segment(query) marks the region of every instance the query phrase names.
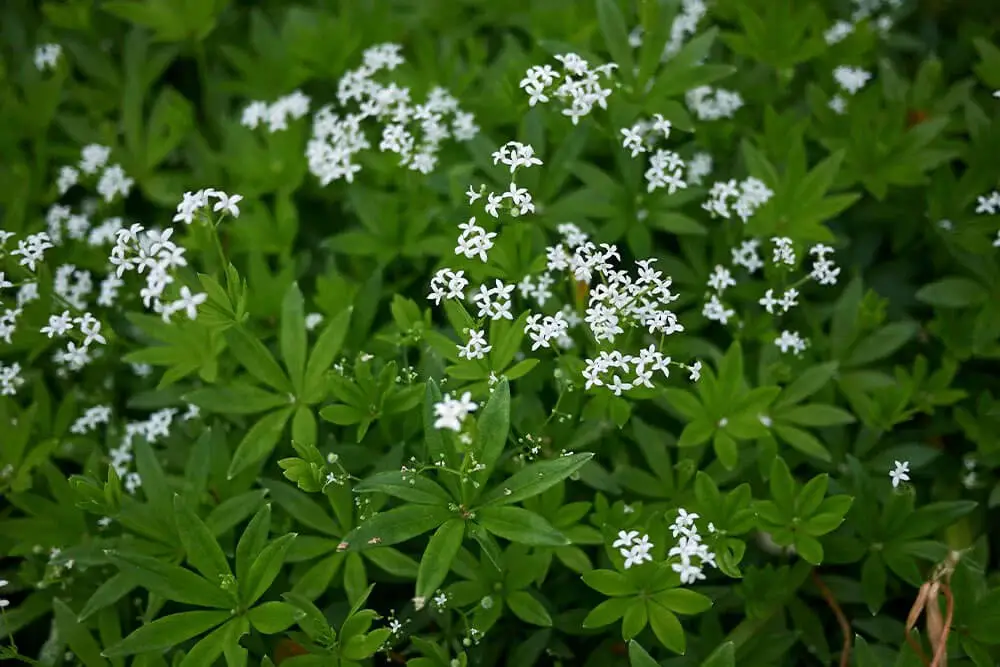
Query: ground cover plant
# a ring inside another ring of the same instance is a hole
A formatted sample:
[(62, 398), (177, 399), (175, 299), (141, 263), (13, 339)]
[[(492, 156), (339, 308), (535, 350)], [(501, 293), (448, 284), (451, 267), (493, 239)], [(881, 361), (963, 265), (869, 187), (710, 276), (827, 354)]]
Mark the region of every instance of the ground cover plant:
[(0, 7), (0, 656), (9, 664), (98, 667), (619, 666), (989, 666), (1000, 664), (1000, 585), (996, 565), (1000, 446), (1000, 19), (991, 0), (373, 0), (369, 1), (11, 0)]

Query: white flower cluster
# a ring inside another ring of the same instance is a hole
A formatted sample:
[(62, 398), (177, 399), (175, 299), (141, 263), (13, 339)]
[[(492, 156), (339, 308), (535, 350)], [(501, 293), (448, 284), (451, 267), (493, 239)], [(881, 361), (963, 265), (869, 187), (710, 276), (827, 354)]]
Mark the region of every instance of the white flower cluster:
[[(179, 411), (175, 408), (165, 408), (151, 414), (148, 420), (126, 423), (124, 432), (117, 447), (112, 448), (109, 452), (112, 467), (118, 476), (122, 479), (127, 492), (133, 495), (143, 482), (138, 472), (128, 470), (133, 460), (133, 441), (135, 437), (142, 437), (151, 445), (163, 438), (169, 437), (171, 426)], [(180, 417), (184, 422), (198, 417), (200, 412), (197, 407), (188, 403), (186, 413)]]
[(195, 192), (185, 192), (182, 201), (178, 204), (175, 215), (171, 221), (176, 222), (183, 222), (189, 226), (200, 210), (208, 207), (211, 203), (211, 199), (217, 199), (212, 208), (213, 212), (219, 212), (223, 215), (228, 214), (235, 218), (239, 217), (240, 211), (238, 204), (243, 198), (240, 194), (229, 195), (224, 192), (209, 188), (199, 190)]
[(748, 273), (753, 274), (765, 265), (759, 254), (760, 241), (756, 238), (741, 240), (740, 247), (731, 249), (732, 264), (736, 266), (740, 266), (746, 269)]
[(428, 175), (436, 166), (438, 152), (442, 143), (449, 138), (467, 142), (479, 132), (473, 116), (459, 108), (457, 100), (441, 87), (432, 88), (423, 104), (411, 102), (411, 90), (394, 83), (383, 85), (372, 77), (383, 71), (391, 71), (405, 62), (400, 53), (402, 47), (397, 44), (382, 44), (365, 49), (362, 66), (348, 72), (339, 80), (337, 96), (340, 107), (346, 109), (351, 102), (358, 110), (339, 115), (331, 104), (323, 107), (313, 117), (312, 136), (305, 149), (310, 171), (324, 186), (341, 178), (350, 183), (361, 168), (354, 157), (371, 146), (362, 124), (369, 119), (381, 126), (380, 151), (396, 153), (400, 159), (400, 165)]
[[(536, 313), (531, 315), (527, 320), (524, 329), (525, 334), (532, 340), (532, 351), (536, 351), (539, 347), (550, 348), (550, 342), (554, 340), (558, 343), (568, 338), (567, 333), (570, 327), (570, 323), (565, 314), (561, 311), (552, 316), (546, 316)], [(565, 342), (560, 344), (565, 347)]]
[(82, 149), (81, 158), (77, 166), (61, 166), (57, 179), (57, 187), (59, 194), (63, 195), (80, 182), (81, 173), (91, 176), (101, 171), (96, 187), (97, 192), (101, 195), (106, 203), (112, 203), (117, 196), (127, 197), (134, 184), (134, 179), (128, 177), (120, 164), (107, 165), (111, 151), (109, 147), (97, 144), (89, 144)]
[(34, 54), (34, 63), (36, 68), (40, 71), (44, 71), (48, 69), (55, 69), (62, 54), (62, 49), (61, 45), (54, 43), (37, 45)]
[[(650, 159), (648, 168), (644, 174), (647, 184), (647, 192), (651, 193), (660, 188), (667, 188), (669, 194), (673, 194), (679, 189), (685, 189), (688, 185), (683, 179), (683, 170), (686, 165), (677, 153), (669, 150), (657, 149)], [(654, 114), (653, 120), (640, 120), (630, 128), (624, 128), (620, 130), (623, 137), (623, 147), (631, 152), (633, 158), (640, 154), (653, 150), (658, 139), (669, 139), (672, 124), (660, 114)]]
[[(634, 388), (641, 387), (654, 388), (652, 380), (654, 372), (659, 371), (665, 378), (669, 377), (669, 366), (672, 362), (671, 357), (661, 354), (652, 343), (646, 348), (640, 350), (637, 356), (622, 353), (616, 349), (610, 352), (600, 351), (597, 358), (587, 359), (582, 374), (585, 381), (585, 390), (595, 387), (606, 386), (616, 397)], [(700, 370), (700, 362), (696, 362), (695, 367), (688, 368), (692, 373), (692, 380), (696, 379)]]
[[(975, 213), (985, 215), (994, 215), (1000, 212), (1000, 191), (994, 190), (988, 195), (978, 197)], [(998, 231), (997, 236), (992, 245), (995, 247), (1000, 247), (1000, 231)], [(1000, 98), (1000, 91), (998, 91), (997, 97)]]
[(78, 418), (73, 424), (70, 429), (70, 433), (81, 435), (95, 431), (100, 424), (108, 424), (112, 414), (110, 405), (98, 405), (89, 408), (85, 411), (84, 415)]
[(853, 32), (855, 27), (854, 23), (842, 20), (838, 20), (829, 28), (824, 33), (824, 39), (827, 45), (833, 45), (843, 40)]
[(0, 361), (0, 396), (12, 396), (16, 394), (18, 389), (24, 384), (24, 380), (21, 376), (21, 367), (19, 363), (15, 362), (7, 366)]
[(833, 76), (840, 88), (850, 95), (854, 95), (864, 87), (871, 78), (872, 74), (864, 69), (840, 65), (833, 70)]
[(836, 285), (840, 272), (840, 268), (835, 266), (832, 260), (827, 259), (827, 255), (832, 254), (834, 250), (830, 247), (822, 244), (817, 244), (810, 249), (809, 254), (816, 257), (809, 277), (816, 281), (822, 285)]
[(709, 199), (702, 204), (702, 208), (713, 215), (717, 215), (727, 219), (731, 217), (730, 207), (744, 223), (762, 206), (768, 202), (774, 193), (761, 180), (754, 177), (749, 177), (738, 183), (735, 179), (715, 182), (709, 192)]
[(470, 360), (482, 359), (492, 350), (492, 346), (487, 344), (484, 330), (469, 329), (465, 331), (469, 337), (469, 341), (465, 346), (458, 345), (458, 354), (460, 358), (464, 358)]
[(679, 51), (686, 38), (696, 32), (698, 23), (707, 14), (707, 8), (703, 0), (682, 0), (681, 7), (671, 26), (670, 36), (664, 48), (662, 59), (665, 60)]
[(428, 296), (429, 300), (433, 301), (436, 306), (440, 304), (442, 300), (455, 299), (462, 300), (465, 296), (465, 290), (469, 282), (464, 276), (464, 271), (452, 271), (451, 269), (443, 268), (436, 272), (430, 283), (430, 288), (431, 292)]
[(308, 114), (311, 100), (300, 91), (296, 90), (290, 94), (279, 98), (271, 104), (263, 101), (252, 101), (244, 108), (241, 118), (241, 125), (250, 129), (255, 129), (262, 123), (266, 123), (269, 133), (287, 130), (289, 119), (299, 120)]
[(447, 429), (457, 432), (462, 430), (462, 424), (466, 417), (478, 408), (478, 404), (472, 401), (470, 392), (464, 392), (460, 398), (452, 398), (450, 394), (445, 394), (442, 400), (434, 405), (434, 412), (436, 419), (434, 423), (434, 429)]
[(147, 230), (141, 225), (136, 223), (127, 228), (119, 230), (115, 244), (109, 256), (110, 263), (116, 267), (116, 277), (120, 280), (126, 272), (135, 271), (139, 274), (146, 272), (146, 285), (139, 293), (145, 307), (161, 315), (164, 321), (170, 321), (171, 316), (181, 310), (185, 310), (188, 318), (194, 320), (197, 316), (197, 307), (208, 298), (205, 293), (193, 293), (186, 285), (180, 287), (179, 296), (176, 300), (166, 303), (162, 301), (167, 286), (175, 282), (174, 269), (187, 266), (187, 261), (184, 256), (186, 249), (177, 245), (170, 240), (174, 230)]
[(506, 284), (497, 278), (493, 287), (487, 287), (484, 283), (472, 296), (472, 301), (478, 307), (477, 318), (488, 318), (493, 321), (502, 319), (513, 320), (512, 307), (512, 296), (515, 286), (511, 284)]
[(713, 168), (713, 161), (711, 155), (706, 152), (697, 152), (687, 163), (687, 169), (686, 180), (693, 185), (698, 186), (702, 185), (705, 176), (709, 175)]
[[(671, 568), (680, 575), (681, 584), (691, 584), (706, 578), (703, 572), (706, 564), (716, 568), (715, 555), (703, 542), (695, 522), (700, 516), (695, 513), (690, 513), (679, 507), (677, 516), (671, 527), (672, 537), (679, 538), (677, 545), (671, 548), (668, 553), (668, 558), (677, 557), (679, 562), (671, 563)], [(709, 532), (716, 532), (713, 524), (709, 522), (708, 527)]]
[(730, 118), (744, 105), (741, 95), (737, 92), (719, 88), (717, 89), (705, 85), (688, 90), (685, 97), (686, 104), (699, 120), (708, 121)]
[(612, 547), (618, 549), (621, 556), (625, 559), (624, 564), (624, 569), (629, 569), (644, 562), (651, 562), (653, 559), (649, 552), (655, 545), (649, 541), (649, 537), (646, 533), (639, 538), (639, 531), (623, 531), (618, 532), (617, 539), (613, 542)]
[[(607, 99), (613, 90), (603, 86), (601, 77), (608, 78), (617, 66), (613, 63), (607, 63), (591, 68), (587, 60), (574, 53), (567, 53), (554, 56), (563, 66), (563, 71), (557, 71), (548, 65), (530, 67), (518, 85), (529, 95), (529, 106), (549, 102), (551, 94), (563, 104), (562, 114), (569, 117), (574, 125), (578, 124), (580, 119), (588, 115), (596, 105), (603, 109), (607, 109)], [(552, 88), (560, 78), (559, 84)]]
[(808, 345), (808, 341), (804, 340), (798, 332), (784, 330), (775, 340), (775, 344), (784, 355), (791, 351), (797, 356), (801, 355)]
[(735, 310), (725, 308), (720, 299), (726, 288), (737, 285), (729, 270), (721, 265), (717, 265), (708, 280), (708, 287), (716, 292), (710, 295), (703, 307), (702, 316), (711, 321), (716, 321), (724, 325), (728, 323), (729, 318), (735, 314)]

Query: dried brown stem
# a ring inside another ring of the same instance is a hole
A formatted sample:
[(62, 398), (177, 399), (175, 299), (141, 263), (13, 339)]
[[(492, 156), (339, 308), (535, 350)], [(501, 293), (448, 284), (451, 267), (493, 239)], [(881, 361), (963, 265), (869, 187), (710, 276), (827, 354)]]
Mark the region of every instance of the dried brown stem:
[(832, 610), (837, 620), (843, 634), (843, 643), (840, 661), (840, 667), (848, 667), (850, 660), (852, 645), (852, 632), (850, 624), (846, 616), (832, 592), (819, 576), (818, 572), (814, 569), (811, 573), (812, 580), (820, 592), (825, 601)]

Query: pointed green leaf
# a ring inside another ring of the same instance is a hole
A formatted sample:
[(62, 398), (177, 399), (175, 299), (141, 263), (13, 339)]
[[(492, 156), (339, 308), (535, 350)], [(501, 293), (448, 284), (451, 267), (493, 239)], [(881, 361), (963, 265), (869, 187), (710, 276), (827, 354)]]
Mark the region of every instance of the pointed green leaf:
[(564, 546), (572, 543), (540, 515), (522, 508), (506, 506), (490, 506), (477, 509), (475, 513), (475, 520), (489, 532), (512, 542), (535, 546)]
[(53, 600), (53, 606), (56, 628), (59, 634), (60, 639), (66, 642), (76, 658), (86, 667), (106, 667), (108, 663), (101, 654), (100, 646), (88, 630), (77, 619), (76, 615), (65, 602), (57, 598)]
[(284, 372), (269, 351), (257, 337), (241, 326), (233, 326), (226, 331), (226, 340), (230, 349), (243, 367), (260, 381), (283, 393), (291, 393), (293, 388)]
[(271, 585), (278, 574), (284, 562), (287, 551), (297, 534), (289, 533), (275, 540), (263, 548), (251, 566), (248, 574), (244, 581), (239, 582), (241, 602), (248, 607), (257, 601)]
[(230, 613), (226, 611), (190, 611), (163, 617), (139, 628), (117, 644), (105, 650), (103, 654), (106, 657), (114, 657), (165, 650), (173, 647), (212, 628), (230, 618)]
[(269, 456), (275, 447), (294, 408), (284, 408), (268, 414), (260, 418), (247, 432), (234, 453), (227, 474), (228, 478), (232, 479), (247, 468), (261, 461)]
[(480, 502), (485, 505), (510, 504), (540, 494), (573, 474), (594, 457), (592, 453), (580, 453), (530, 464), (507, 479), (484, 496)]
[(293, 282), (285, 293), (282, 303), (279, 342), (282, 358), (296, 393), (301, 398), (304, 394), (304, 380), (307, 346), (307, 333), (305, 323), (304, 300), (297, 282)]
[(343, 539), (350, 551), (361, 551), (379, 546), (387, 546), (403, 542), (431, 530), (454, 517), (454, 513), (445, 507), (428, 505), (410, 505), (395, 508), (384, 512), (377, 513), (347, 535)]
[(465, 531), (465, 521), (457, 518), (443, 523), (430, 539), (421, 559), (416, 582), (416, 597), (425, 599), (429, 599), (445, 580), (453, 562), (461, 547)]
[(173, 504), (178, 531), (189, 563), (210, 581), (220, 581), (223, 576), (231, 574), (227, 560), (221, 548), (205, 524), (188, 506), (182, 496), (175, 495)]
[(437, 505), (446, 505), (452, 502), (451, 496), (437, 483), (425, 477), (419, 476), (413, 473), (405, 474), (400, 471), (388, 471), (377, 473), (361, 481), (354, 490), (360, 493), (366, 493), (379, 492), (418, 504)]

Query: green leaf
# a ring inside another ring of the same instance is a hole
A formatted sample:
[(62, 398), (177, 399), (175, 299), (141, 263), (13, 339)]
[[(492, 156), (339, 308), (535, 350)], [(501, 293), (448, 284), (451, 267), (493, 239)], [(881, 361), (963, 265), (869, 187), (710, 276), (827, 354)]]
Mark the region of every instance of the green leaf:
[(308, 527), (330, 536), (340, 537), (342, 532), (340, 527), (322, 506), (307, 495), (285, 483), (275, 480), (265, 480), (260, 482), (269, 491), (270, 495), (281, 508), (298, 522)]
[(486, 404), (478, 422), (478, 446), (480, 453), (480, 461), (485, 467), (481, 472), (481, 479), (488, 479), (489, 475), (503, 451), (508, 437), (510, 422), (510, 400), (509, 385), (507, 379), (502, 379), (495, 387)]
[(304, 396), (304, 380), (307, 346), (307, 333), (305, 323), (304, 300), (297, 282), (293, 282), (285, 293), (282, 303), (281, 314), (281, 325), (279, 335), (279, 344), (283, 361), (296, 393), (300, 397)]
[(122, 571), (103, 581), (87, 601), (79, 615), (79, 620), (83, 621), (89, 618), (98, 611), (118, 601), (138, 586), (141, 580), (142, 575), (131, 569), (127, 571)]
[(593, 453), (580, 453), (530, 464), (516, 473), (485, 495), (480, 502), (484, 505), (497, 505), (514, 503), (539, 494), (570, 476), (593, 458)]
[(806, 534), (798, 533), (795, 538), (794, 545), (797, 553), (806, 561), (815, 566), (819, 565), (823, 562), (824, 552), (821, 543), (816, 539)]
[(701, 664), (700, 667), (736, 667), (735, 656), (735, 644), (731, 641), (726, 641), (718, 646)]
[(793, 516), (796, 493), (796, 487), (795, 482), (787, 465), (781, 457), (776, 457), (773, 461), (770, 471), (769, 482), (770, 496), (781, 512), (789, 517)]
[(617, 597), (604, 601), (592, 610), (585, 618), (582, 623), (583, 628), (591, 628), (602, 627), (614, 622), (623, 616), (632, 605), (635, 600), (631, 597)]
[(444, 581), (461, 547), (465, 531), (465, 520), (454, 518), (441, 525), (429, 541), (421, 559), (416, 582), (416, 597), (420, 598), (429, 599)]
[(971, 637), (987, 645), (994, 645), (1000, 643), (1000, 588), (990, 591), (978, 600), (973, 613), (969, 617), (969, 626), (968, 630)]
[(541, 516), (525, 509), (506, 506), (491, 506), (478, 509), (475, 513), (475, 520), (489, 532), (512, 542), (536, 546), (563, 546), (572, 543), (567, 538), (553, 527)]
[(177, 527), (189, 563), (210, 581), (220, 581), (223, 576), (231, 574), (227, 560), (221, 548), (205, 524), (188, 506), (182, 496), (174, 495), (174, 508)]
[(269, 535), (271, 520), (271, 504), (265, 504), (256, 513), (241, 536), (236, 549), (236, 573), (237, 581), (242, 581), (246, 579), (252, 565), (257, 559), (267, 542)]
[(420, 476), (413, 473), (405, 474), (400, 471), (388, 471), (377, 473), (365, 479), (355, 487), (355, 492), (364, 493), (379, 492), (418, 504), (433, 505), (447, 505), (452, 502), (451, 496), (437, 483), (425, 477)]
[(104, 657), (114, 657), (165, 650), (177, 645), (210, 629), (230, 618), (230, 611), (190, 611), (163, 617), (139, 628), (121, 641), (103, 652)]
[(184, 395), (183, 399), (207, 411), (222, 414), (252, 414), (280, 407), (289, 404), (289, 397), (285, 395), (280, 395), (255, 386), (236, 381), (225, 386), (200, 388)]
[(254, 628), (263, 634), (273, 634), (284, 631), (296, 622), (304, 613), (288, 603), (275, 601), (262, 603), (248, 612), (247, 617)]
[(644, 600), (637, 598), (631, 598), (631, 603), (625, 612), (622, 622), (622, 636), (626, 641), (630, 640), (641, 632), (646, 626), (649, 620), (648, 615), (647, 605)]
[(803, 453), (823, 461), (828, 462), (833, 459), (827, 449), (816, 437), (809, 433), (800, 429), (776, 422), (773, 426), (775, 434), (794, 448)]
[(225, 638), (232, 629), (231, 627), (235, 620), (231, 620), (200, 639), (185, 656), (178, 667), (202, 667), (215, 664), (216, 659), (223, 653), (225, 646)]
[(690, 615), (701, 613), (711, 608), (713, 603), (711, 598), (692, 590), (684, 588), (676, 588), (663, 591), (654, 596), (653, 600), (667, 609), (679, 614)]
[(878, 553), (873, 552), (867, 558), (862, 566), (861, 577), (861, 585), (863, 597), (872, 615), (877, 614), (885, 601), (887, 574), (884, 563)]
[(210, 582), (190, 571), (180, 567), (163, 562), (155, 558), (123, 551), (111, 551), (106, 553), (110, 560), (127, 572), (132, 568), (140, 569), (141, 582), (142, 586), (166, 599), (196, 606), (231, 608), (233, 600), (219, 586), (216, 582)]
[(618, 70), (627, 81), (633, 78), (634, 62), (632, 51), (628, 38), (628, 33), (624, 17), (615, 0), (596, 0), (598, 23), (608, 52), (612, 57), (612, 61), (618, 65)]
[(258, 338), (241, 326), (235, 326), (226, 330), (225, 336), (230, 349), (243, 367), (260, 381), (283, 393), (291, 393), (293, 389), (287, 377), (266, 347), (262, 344)]
[(938, 529), (952, 524), (959, 518), (973, 511), (979, 505), (974, 501), (939, 501), (922, 506), (913, 512), (908, 518), (905, 525), (899, 533), (893, 536), (893, 541), (906, 541), (923, 537)]
[(897, 322), (885, 326), (869, 335), (854, 346), (845, 364), (852, 367), (866, 365), (889, 356), (900, 348), (916, 334), (919, 327), (915, 322)]
[(854, 423), (855, 419), (851, 413), (832, 405), (820, 404), (809, 404), (794, 407), (785, 411), (780, 415), (782, 419), (799, 425), (813, 427), (821, 427)]
[(679, 620), (675, 614), (654, 601), (647, 603), (647, 611), (649, 618), (649, 623), (658, 640), (668, 649), (679, 654), (685, 654), (686, 644), (684, 632)]
[(232, 479), (249, 467), (267, 458), (275, 448), (285, 426), (294, 409), (290, 407), (272, 412), (262, 417), (248, 430), (234, 453), (227, 472), (228, 479)]
[(607, 596), (622, 596), (629, 595), (637, 591), (632, 583), (624, 574), (611, 570), (598, 569), (585, 572), (582, 576), (583, 581), (590, 587)]
[(66, 642), (76, 658), (86, 667), (106, 667), (109, 663), (102, 657), (99, 644), (85, 627), (78, 621), (77, 617), (65, 602), (57, 598), (52, 601), (56, 626), (60, 639)]
[(937, 307), (950, 308), (961, 308), (980, 304), (986, 301), (988, 294), (987, 290), (978, 283), (966, 278), (956, 277), (951, 277), (926, 285), (916, 292), (916, 298), (921, 301)]
[(270, 586), (279, 572), (284, 562), (287, 551), (297, 534), (289, 533), (268, 544), (260, 553), (251, 566), (248, 574), (244, 581), (239, 582), (241, 602), (248, 607), (258, 600)]
[(313, 403), (322, 400), (324, 391), (323, 387), (325, 374), (329, 370), (342, 347), (349, 328), (353, 308), (349, 307), (339, 313), (329, 321), (320, 335), (309, 356), (305, 374), (304, 383), (303, 400), (309, 403)]
[(628, 642), (628, 653), (631, 667), (659, 667), (659, 663), (653, 659), (647, 651), (633, 639)]
[(506, 602), (515, 616), (527, 623), (544, 627), (551, 627), (553, 623), (551, 617), (545, 607), (536, 598), (526, 591), (520, 590), (509, 594), (506, 598)]
[(347, 535), (343, 539), (350, 551), (361, 551), (379, 546), (387, 546), (403, 542), (435, 528), (453, 517), (454, 513), (445, 507), (426, 505), (412, 505), (400, 507), (377, 513)]

